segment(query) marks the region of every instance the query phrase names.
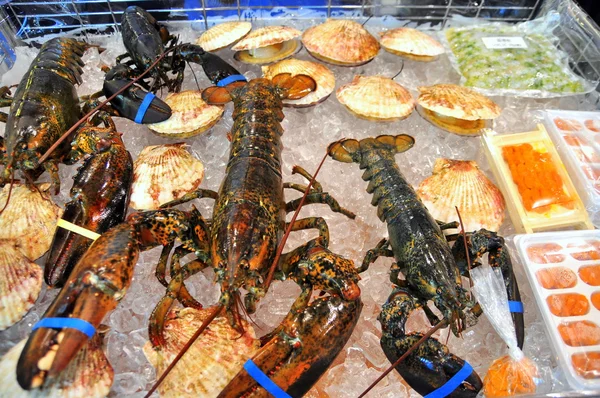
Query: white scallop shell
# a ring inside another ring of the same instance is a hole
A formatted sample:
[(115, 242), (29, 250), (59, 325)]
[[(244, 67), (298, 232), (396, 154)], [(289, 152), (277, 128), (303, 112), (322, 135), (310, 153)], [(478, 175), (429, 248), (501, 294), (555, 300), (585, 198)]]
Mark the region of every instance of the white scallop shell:
[[(251, 325), (244, 321), (242, 326), (245, 332), (243, 336), (231, 327), (226, 317), (218, 316), (193, 344), (177, 365), (158, 388), (161, 397), (216, 397), (227, 384), (232, 380), (242, 367), (245, 361), (253, 356), (259, 348), (259, 342)], [(212, 312), (212, 308), (197, 310), (192, 308), (172, 309), (165, 326), (165, 334), (166, 344), (158, 351), (154, 350), (149, 342), (144, 346), (143, 351), (150, 363), (157, 368), (157, 375), (161, 374), (197, 330), (203, 322)]]
[(356, 75), (351, 83), (342, 86), (337, 90), (336, 95), (339, 101), (355, 114), (360, 117), (372, 120), (390, 121), (402, 119), (410, 115), (415, 107), (415, 102), (409, 91), (399, 84), (389, 78), (381, 76), (366, 76)]
[(387, 50), (394, 53), (398, 52), (420, 56), (432, 57), (445, 53), (444, 47), (437, 41), (425, 33), (415, 29), (403, 27), (387, 31), (381, 34), (380, 44)]
[(134, 163), (134, 178), (131, 193), (130, 206), (135, 209), (156, 209), (165, 203), (179, 198), (197, 188), (200, 184), (204, 175), (204, 165), (187, 151), (185, 143), (177, 143), (145, 147)]
[[(31, 190), (24, 185), (13, 185), (8, 206), (0, 215), (0, 240), (11, 241), (29, 260), (35, 260), (44, 254), (50, 247), (58, 219), (61, 217), (63, 210), (53, 202), (47, 192), (50, 186), (49, 182), (37, 185), (39, 191)], [(10, 189), (9, 183), (0, 191), (0, 208), (4, 208)]]
[(0, 382), (2, 386), (0, 390), (0, 398), (46, 398), (79, 398), (84, 397), (94, 398), (106, 397), (109, 393), (114, 377), (114, 371), (102, 350), (99, 337), (95, 336), (80, 351), (58, 378), (52, 381), (47, 381), (43, 387), (29, 391), (22, 390), (16, 379), (16, 369), (18, 360), (28, 339), (22, 340), (5, 354), (0, 361)]
[(292, 58), (280, 61), (274, 64), (262, 67), (263, 74), (265, 78), (270, 79), (279, 74), (288, 73), (292, 76), (301, 75), (307, 75), (314, 79), (318, 86), (315, 91), (298, 100), (284, 100), (284, 104), (300, 107), (313, 105), (325, 99), (332, 93), (335, 86), (335, 78), (333, 72), (325, 66), (319, 63)]
[(11, 326), (25, 316), (37, 300), (42, 286), (42, 276), (43, 272), (40, 266), (27, 259), (22, 252), (9, 241), (1, 241), (0, 246), (0, 330), (3, 330)]
[(208, 105), (201, 97), (201, 92), (194, 90), (188, 90), (177, 93), (169, 93), (164, 101), (171, 107), (172, 113), (170, 118), (162, 122), (153, 124), (147, 124), (148, 128), (161, 135), (170, 137), (185, 138), (191, 137), (201, 133), (207, 130), (218, 122), (223, 114), (223, 106)]
[(239, 22), (227, 22), (214, 26), (206, 31), (196, 40), (196, 44), (200, 45), (205, 51), (215, 51), (226, 47), (234, 43), (246, 35), (252, 28), (252, 24), (249, 22)]
[(254, 30), (247, 35), (235, 45), (231, 49), (235, 51), (251, 50), (291, 40), (301, 35), (300, 30), (285, 26), (268, 26)]
[(498, 105), (488, 98), (481, 94), (471, 89), (465, 87), (452, 84), (439, 84), (427, 87), (419, 87), (420, 94), (416, 102), (424, 108), (442, 115), (464, 120), (494, 119), (500, 115), (501, 109)]
[(475, 161), (454, 160), (441, 158), (436, 160), (432, 176), (428, 177), (419, 185), (417, 192), (430, 213), (435, 219), (445, 222), (459, 221), (455, 207), (459, 209), (464, 225), (465, 231), (470, 232), (483, 228), (493, 231), (498, 231), (503, 222), (505, 215), (505, 202), (501, 192), (486, 176), (478, 167)]

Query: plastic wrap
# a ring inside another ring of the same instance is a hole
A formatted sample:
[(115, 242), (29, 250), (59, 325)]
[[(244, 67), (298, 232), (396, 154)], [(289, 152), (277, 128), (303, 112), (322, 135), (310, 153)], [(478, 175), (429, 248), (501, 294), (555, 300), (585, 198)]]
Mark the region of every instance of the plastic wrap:
[(597, 85), (575, 74), (569, 67), (568, 55), (556, 47), (558, 40), (552, 33), (559, 23), (558, 13), (551, 12), (543, 18), (518, 24), (492, 23), (462, 27), (450, 28), (441, 33), (442, 41), (448, 50), (452, 64), (461, 75), (461, 83), (466, 86), (478, 89), (487, 95), (504, 95), (545, 98), (585, 93), (593, 91)]
[(534, 393), (536, 389), (537, 366), (525, 356), (518, 346), (516, 333), (509, 308), (508, 299), (500, 269), (487, 266), (481, 266), (471, 270), (471, 277), (474, 283), (473, 292), (484, 313), (500, 337), (506, 342), (509, 351), (508, 355), (495, 360), (489, 369), (484, 380), (484, 394), (489, 397), (511, 396), (517, 394)]

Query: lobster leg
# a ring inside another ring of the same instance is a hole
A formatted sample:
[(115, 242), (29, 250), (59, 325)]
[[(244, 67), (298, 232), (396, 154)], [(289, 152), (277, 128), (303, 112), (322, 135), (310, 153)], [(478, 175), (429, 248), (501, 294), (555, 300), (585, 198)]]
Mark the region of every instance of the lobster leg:
[(208, 198), (216, 200), (218, 197), (218, 193), (214, 191), (206, 189), (197, 189), (197, 190), (186, 194), (182, 197), (166, 203), (160, 206), (160, 208), (168, 208), (176, 206), (190, 201), (196, 199)]
[(361, 273), (368, 270), (369, 266), (373, 263), (380, 257), (394, 257), (393, 251), (389, 247), (389, 239), (382, 239), (377, 245), (374, 249), (370, 249), (365, 256), (359, 271)]
[[(355, 214), (352, 212), (340, 206), (339, 202), (328, 193), (324, 192), (316, 192), (310, 193), (306, 196), (303, 206), (311, 204), (327, 204), (333, 212), (340, 213), (352, 219), (355, 219)], [(301, 198), (299, 198), (286, 203), (286, 212), (293, 212), (297, 210), (300, 206)]]

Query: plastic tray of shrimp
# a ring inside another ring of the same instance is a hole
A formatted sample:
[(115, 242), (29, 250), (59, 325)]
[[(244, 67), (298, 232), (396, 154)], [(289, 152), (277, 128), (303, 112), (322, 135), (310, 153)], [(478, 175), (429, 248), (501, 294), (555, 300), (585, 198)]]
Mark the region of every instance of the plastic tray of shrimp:
[(519, 235), (515, 236), (515, 242), (549, 334), (553, 349), (571, 385), (579, 389), (600, 388), (600, 230), (572, 231)]
[(545, 111), (545, 120), (551, 136), (573, 180), (574, 184), (580, 195), (595, 225), (600, 226), (600, 112), (550, 111)]

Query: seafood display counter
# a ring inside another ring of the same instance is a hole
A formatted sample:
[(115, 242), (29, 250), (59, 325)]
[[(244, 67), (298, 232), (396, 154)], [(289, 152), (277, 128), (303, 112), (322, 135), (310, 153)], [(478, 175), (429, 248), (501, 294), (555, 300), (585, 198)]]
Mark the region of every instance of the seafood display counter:
[[(32, 11), (30, 2), (14, 1), (5, 6), (4, 55), (11, 55), (0, 89), (2, 130), (0, 218), (0, 397), (9, 396), (240, 396), (315, 397), (574, 396), (600, 395), (600, 237), (595, 229), (600, 218), (600, 92), (600, 29), (571, 1), (486, 0), (477, 5), (430, 1), (427, 5), (348, 0), (299, 4), (185, 3), (180, 11), (167, 10), (150, 1), (46, 5)], [(49, 16), (63, 22), (77, 14), (76, 20), (45, 29), (38, 21)], [(21, 28), (10, 37), (11, 24)]]

